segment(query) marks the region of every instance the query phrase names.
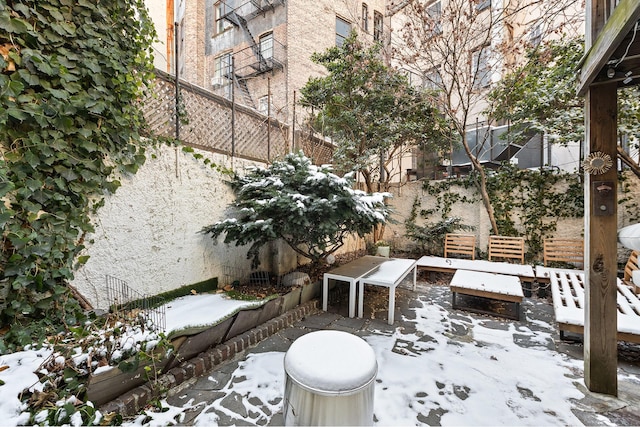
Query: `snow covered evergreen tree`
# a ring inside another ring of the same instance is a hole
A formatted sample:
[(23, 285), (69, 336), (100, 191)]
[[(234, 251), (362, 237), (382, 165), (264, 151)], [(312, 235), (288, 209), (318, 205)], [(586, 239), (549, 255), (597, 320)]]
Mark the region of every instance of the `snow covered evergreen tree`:
[(235, 175), (230, 183), (236, 195), (233, 205), (233, 216), (204, 228), (203, 232), (211, 235), (215, 239), (224, 234), (224, 243), (235, 242), (235, 246), (250, 245), (246, 258), (252, 259), (252, 268), (258, 267), (260, 249), (269, 242), (281, 239), (297, 253), (318, 263), (340, 248), (348, 235), (353, 234), (363, 237), (378, 225), (386, 223), (390, 215), (390, 208), (384, 204), (384, 198), (391, 197), (390, 193), (368, 193), (352, 189), (353, 175), (337, 176), (329, 165), (315, 166), (303, 152), (289, 154), (281, 161), (276, 161), (266, 168), (258, 167), (252, 168), (246, 176)]

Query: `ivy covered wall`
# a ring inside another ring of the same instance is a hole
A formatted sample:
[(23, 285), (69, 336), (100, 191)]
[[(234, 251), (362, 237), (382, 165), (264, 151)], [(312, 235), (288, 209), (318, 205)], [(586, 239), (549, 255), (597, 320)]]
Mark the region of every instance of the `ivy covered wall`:
[[(526, 179), (519, 175), (525, 172), (507, 170), (504, 178), (493, 182), (491, 191), (496, 200), (495, 207), (502, 229), (501, 234), (525, 236), (531, 262), (540, 261), (543, 237), (584, 238), (584, 225), (582, 201), (582, 187), (577, 174), (563, 174), (556, 176), (536, 174)], [(394, 209), (397, 223), (388, 225), (384, 237), (398, 248), (408, 250), (417, 248), (416, 242), (406, 237), (406, 225), (414, 210), (416, 224), (423, 226), (436, 223), (450, 217), (460, 217), (459, 223), (473, 227), (472, 233), (476, 235), (479, 249), (486, 252), (491, 228), (485, 211), (474, 188), (463, 180), (446, 180), (448, 181), (412, 182), (393, 190), (394, 196), (390, 201)], [(640, 221), (640, 181), (630, 174), (622, 174), (621, 179), (618, 212), (618, 228)], [(619, 244), (619, 260), (626, 260), (629, 252)], [(456, 231), (464, 234), (470, 231)]]

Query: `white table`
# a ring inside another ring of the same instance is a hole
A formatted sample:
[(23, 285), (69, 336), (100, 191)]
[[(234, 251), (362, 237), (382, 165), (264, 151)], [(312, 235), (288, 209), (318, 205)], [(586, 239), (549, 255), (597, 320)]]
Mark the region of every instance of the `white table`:
[[(454, 275), (451, 281), (450, 286), (452, 293), (452, 305), (454, 309), (458, 308), (456, 304), (456, 294), (468, 295), (501, 301), (515, 303), (516, 313), (514, 318), (519, 321), (520, 305), (524, 297), (519, 277), (507, 275), (466, 270), (457, 270)], [(474, 309), (470, 307), (465, 307), (467, 310), (487, 313), (486, 311)]]
[(392, 325), (394, 321), (395, 303), (395, 289), (398, 285), (409, 273), (413, 271), (413, 289), (415, 292), (416, 284), (416, 261), (411, 259), (401, 259), (391, 258), (379, 265), (378, 268), (362, 277), (359, 282), (359, 294), (358, 317), (363, 317), (364, 284), (388, 287), (389, 291), (388, 323)]
[(356, 285), (360, 278), (378, 268), (378, 266), (389, 259), (385, 257), (371, 256), (367, 255), (336, 268), (328, 272), (323, 275), (323, 310), (326, 311), (328, 304), (328, 281), (331, 279), (348, 282), (350, 286), (349, 291), (349, 317), (355, 317), (356, 297)]

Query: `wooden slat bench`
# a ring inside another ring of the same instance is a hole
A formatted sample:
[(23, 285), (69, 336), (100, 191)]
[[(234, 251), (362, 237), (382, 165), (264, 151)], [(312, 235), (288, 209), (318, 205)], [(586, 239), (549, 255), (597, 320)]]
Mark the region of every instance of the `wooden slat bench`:
[(638, 263), (638, 251), (632, 251), (624, 269), (624, 275), (623, 279), (626, 284), (634, 289), (636, 294), (640, 293), (640, 283), (633, 282), (633, 272), (639, 270)]
[(584, 268), (584, 241), (580, 239), (549, 238), (544, 240), (543, 247), (543, 260), (545, 268), (555, 266), (559, 263), (568, 264), (578, 268)]
[[(524, 297), (520, 281), (516, 276), (465, 270), (457, 270), (451, 280), (450, 287), (452, 294), (452, 306), (454, 309), (461, 308), (457, 302), (457, 294), (466, 295), (515, 304), (515, 310), (513, 314), (501, 313), (501, 315), (518, 320), (520, 319), (520, 306)], [(485, 314), (499, 314), (467, 305), (464, 309)]]
[[(560, 336), (564, 339), (564, 332), (584, 333), (585, 306), (584, 273), (578, 270), (545, 269), (549, 275), (551, 287), (555, 317), (560, 329)], [(622, 280), (617, 279), (617, 304), (618, 308), (617, 323), (617, 340), (640, 343), (640, 299)]]
[(475, 259), (475, 253), (476, 235), (449, 233), (445, 235), (444, 253), (444, 257), (448, 258), (452, 255), (461, 255), (469, 258), (473, 260)]
[(520, 264), (524, 264), (525, 244), (524, 238), (520, 237), (502, 236), (493, 235), (489, 237), (489, 250), (488, 259), (491, 261), (498, 259), (508, 261), (513, 260), (517, 260)]
[(434, 256), (423, 256), (417, 260), (416, 264), (418, 269), (431, 272), (454, 273), (458, 270), (466, 270), (491, 273), (504, 274), (516, 276), (522, 281), (527, 282), (533, 282), (537, 276), (532, 266), (524, 264), (517, 264), (484, 260), (474, 260), (466, 259), (446, 258)]

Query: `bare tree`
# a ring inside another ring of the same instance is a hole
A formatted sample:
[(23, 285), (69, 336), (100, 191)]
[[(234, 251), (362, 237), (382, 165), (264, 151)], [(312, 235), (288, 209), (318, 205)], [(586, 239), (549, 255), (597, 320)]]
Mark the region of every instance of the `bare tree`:
[[(449, 120), (476, 173), (476, 184), (495, 234), (500, 234), (488, 193), (485, 169), (478, 155), (478, 150), (473, 150), (466, 138), (468, 126), (472, 123), (491, 124), (490, 115), (487, 111), (486, 95), (492, 84), (520, 61), (527, 47), (537, 43), (543, 38), (554, 37), (566, 31), (575, 31), (584, 16), (583, 6), (572, 0), (434, 0), (407, 0), (400, 2), (392, 2), (388, 11), (393, 15), (394, 28), (392, 46), (394, 61), (420, 79), (425, 87), (432, 89), (433, 102)], [(485, 145), (486, 140), (476, 144)], [(486, 133), (485, 140), (491, 134)]]

